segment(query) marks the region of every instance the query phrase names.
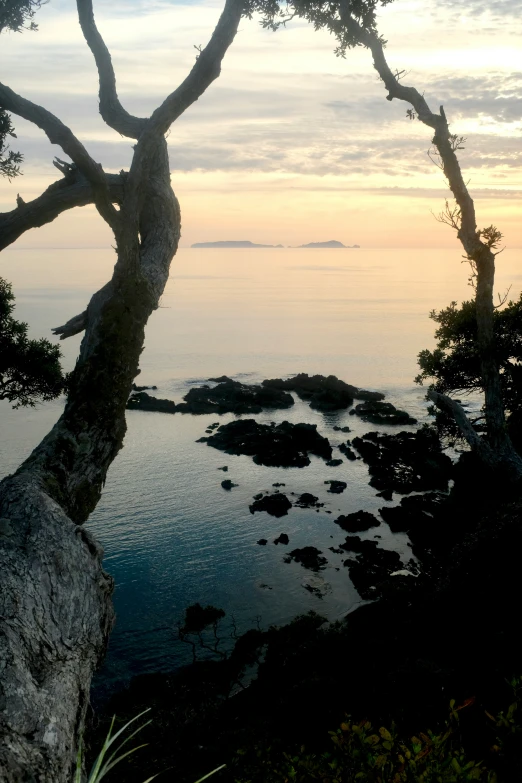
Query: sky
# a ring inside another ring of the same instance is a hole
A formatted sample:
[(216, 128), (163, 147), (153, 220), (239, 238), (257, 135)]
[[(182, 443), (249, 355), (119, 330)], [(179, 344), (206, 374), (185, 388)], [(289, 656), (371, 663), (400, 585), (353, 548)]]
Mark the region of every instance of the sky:
[[(262, 29), (257, 18), (242, 20), (236, 39), (224, 59), (221, 76), (172, 127), (168, 138), (173, 187), (181, 203), (183, 248), (202, 241), (245, 239), (260, 243), (292, 245), (333, 239), (366, 247), (459, 247), (453, 230), (435, 220), (449, 194), (442, 173), (429, 159), (430, 129), (406, 117), (407, 104), (388, 100), (366, 49), (348, 51), (345, 59), (334, 57), (335, 40), (297, 20), (276, 33)], [(388, 41), (387, 56), (391, 69), (406, 70), (404, 81), (422, 91), (434, 112), (443, 103), (452, 131), (467, 138), (460, 160), (477, 209), (479, 227), (495, 223), (503, 233), (507, 247), (522, 247), (522, 224), (519, 205), (522, 194), (522, 20), (519, 0), (396, 0), (379, 13), (378, 28)], [(3, 34), (0, 41), (0, 80), (22, 95), (46, 107), (67, 123), (107, 172), (129, 167), (133, 142), (105, 126), (97, 108), (97, 74), (91, 54), (82, 38), (73, 0), (52, 0), (37, 13), (38, 33)], [(129, 111), (145, 117), (180, 83), (195, 62), (196, 46), (206, 44), (224, 3), (217, 0), (94, 0), (95, 17), (114, 60), (120, 99)], [(11, 182), (0, 180), (0, 211), (13, 209), (18, 191), (27, 202), (58, 178), (52, 156), (66, 157), (34, 126), (15, 117), (18, 138), (11, 145), (25, 154), (24, 176)], [(67, 213), (48, 226), (28, 232), (18, 240), (17, 247), (107, 247), (113, 238), (92, 206)]]

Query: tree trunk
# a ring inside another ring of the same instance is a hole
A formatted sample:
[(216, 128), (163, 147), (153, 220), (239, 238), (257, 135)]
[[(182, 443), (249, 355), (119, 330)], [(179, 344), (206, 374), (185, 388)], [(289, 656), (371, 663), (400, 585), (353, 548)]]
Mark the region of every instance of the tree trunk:
[(98, 502), (109, 466), (122, 445), (125, 429), (125, 408), (144, 343), (144, 329), (149, 316), (158, 305), (179, 240), (180, 218), (178, 203), (171, 189), (166, 142), (161, 136), (149, 161), (138, 227), (126, 213), (125, 193), (119, 214), (123, 224), (113, 279), (93, 297), (86, 311), (86, 328), (65, 409), (56, 425), (15, 474), (0, 483), (0, 570), (3, 579), (0, 594), (0, 737), (0, 780), (8, 782), (68, 783), (72, 781), (77, 748), (83, 729), (92, 673), (103, 656), (114, 617), (111, 599), (112, 580), (101, 567), (102, 549), (81, 525)]

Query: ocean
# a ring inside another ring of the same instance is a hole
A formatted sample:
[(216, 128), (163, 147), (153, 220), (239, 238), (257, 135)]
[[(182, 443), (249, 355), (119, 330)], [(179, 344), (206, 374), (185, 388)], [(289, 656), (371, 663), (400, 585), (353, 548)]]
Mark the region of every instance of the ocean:
[[(116, 624), (105, 663), (94, 681), (97, 699), (126, 683), (135, 674), (176, 669), (192, 659), (191, 647), (179, 640), (178, 629), (187, 606), (196, 602), (222, 607), (226, 614), (219, 628), (220, 650), (230, 648), (232, 637), (252, 627), (283, 623), (311, 609), (336, 620), (362, 603), (343, 565), (344, 555), (331, 552), (346, 536), (333, 521), (339, 515), (363, 509), (377, 513), (384, 502), (368, 484), (368, 472), (362, 460), (330, 468), (314, 456), (306, 469), (256, 466), (248, 456), (228, 456), (197, 441), (211, 422), (228, 423), (234, 416), (199, 416), (128, 411), (128, 431), (123, 448), (110, 469), (101, 502), (86, 524), (105, 548), (105, 567), (115, 578)], [(421, 421), (427, 421), (425, 391), (413, 383), (418, 351), (434, 346), (434, 327), (428, 312), (472, 297), (458, 246), (453, 251), (432, 249), (253, 249), (247, 250), (181, 249), (175, 258), (161, 306), (150, 319), (137, 384), (158, 385), (155, 395), (180, 401), (185, 392), (211, 377), (225, 374), (248, 384), (299, 372), (333, 374), (355, 386), (383, 391), (389, 400)], [(50, 329), (83, 310), (91, 293), (108, 280), (115, 259), (112, 250), (12, 249), (3, 252), (1, 274), (13, 283), (17, 300), (16, 317), (29, 322), (32, 337), (50, 336)], [(14, 412), (6, 402), (0, 403), (3, 448), (0, 457), (0, 477), (11, 473), (46, 433), (60, 414), (62, 400)], [(298, 399), (290, 410), (265, 412), (254, 418), (262, 422), (309, 421), (335, 445), (347, 438), (332, 427), (349, 425), (350, 438), (373, 428), (346, 411), (322, 415)], [(281, 482), (290, 498), (306, 491), (318, 496), (325, 505), (321, 510), (293, 508), (281, 519), (248, 511), (254, 495)], [(498, 258), (497, 289), (501, 293), (511, 285), (510, 298), (518, 298), (522, 284), (521, 250), (507, 250)], [(289, 549), (310, 545), (318, 547), (329, 560), (326, 569), (316, 574), (282, 559)], [(385, 523), (360, 537), (382, 536), (380, 545), (398, 550), (406, 561), (410, 556), (406, 535), (392, 534)], [(64, 366), (71, 370), (79, 347), (80, 336), (63, 342)], [(327, 494), (324, 482), (333, 478), (346, 481), (349, 487), (340, 495)], [(283, 531), (290, 537), (289, 547), (271, 543)], [(228, 492), (220, 487), (225, 476), (238, 485)], [(269, 540), (265, 547), (256, 543), (261, 537)], [(228, 464), (227, 474), (217, 469)]]

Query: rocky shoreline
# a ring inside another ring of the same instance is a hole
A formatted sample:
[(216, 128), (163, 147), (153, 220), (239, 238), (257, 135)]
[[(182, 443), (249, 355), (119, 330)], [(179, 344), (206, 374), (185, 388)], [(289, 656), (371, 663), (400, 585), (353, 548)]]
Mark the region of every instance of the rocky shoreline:
[[(378, 535), (360, 538), (379, 529), (379, 519), (365, 509), (331, 518), (345, 537), (327, 551), (311, 545), (288, 550), (289, 536), (283, 532), (272, 543), (284, 545), (283, 560), (306, 570), (315, 580), (325, 571), (331, 556), (342, 557), (354, 585), (366, 603), (337, 624), (327, 624), (317, 615), (305, 616), (279, 629), (253, 629), (238, 640), (231, 655), (200, 663), (172, 675), (144, 675), (135, 679), (127, 690), (116, 696), (105, 712), (128, 719), (147, 707), (154, 708), (153, 753), (134, 757), (123, 783), (140, 783), (150, 772), (170, 765), (182, 783), (225, 762), (233, 767), (220, 773), (221, 780), (232, 781), (237, 778), (237, 749), (265, 742), (287, 748), (296, 742), (322, 753), (322, 733), (336, 727), (346, 712), (388, 724), (393, 720), (406, 730), (443, 721), (450, 697), (461, 701), (473, 697), (478, 706), (467, 711), (462, 729), (470, 748), (481, 746), (483, 709), (493, 712), (506, 701), (506, 679), (519, 672), (522, 647), (515, 622), (521, 585), (518, 555), (522, 534), (519, 522), (522, 506), (517, 494), (509, 496), (497, 476), (487, 475), (467, 452), (454, 465), (431, 429), (413, 427), (395, 433), (370, 431), (344, 445), (369, 468), (369, 483), (385, 501), (378, 513), (394, 532), (408, 533), (413, 558), (405, 561), (397, 552), (381, 547)], [(290, 468), (309, 458), (305, 448), (291, 450), (284, 438), (295, 444), (294, 429), (309, 425), (266, 426), (244, 418), (224, 425), (215, 424), (204, 441), (231, 454), (247, 454), (270, 465), (280, 452)], [(280, 483), (274, 491), (265, 490), (255, 497), (249, 511), (285, 516), (293, 506), (325, 512), (319, 498), (309, 492), (296, 496)], [(324, 386), (311, 389), (303, 380), (290, 389), (293, 380), (267, 383), (268, 388), (284, 393), (293, 392), (306, 401), (322, 404), (344, 404), (346, 391), (341, 382), (323, 398)], [(313, 428), (298, 432), (311, 438), (321, 460), (332, 461), (332, 445)], [(306, 590), (321, 592), (320, 582), (307, 581)], [(244, 676), (254, 666), (256, 677)], [(266, 537), (256, 543), (267, 545)]]

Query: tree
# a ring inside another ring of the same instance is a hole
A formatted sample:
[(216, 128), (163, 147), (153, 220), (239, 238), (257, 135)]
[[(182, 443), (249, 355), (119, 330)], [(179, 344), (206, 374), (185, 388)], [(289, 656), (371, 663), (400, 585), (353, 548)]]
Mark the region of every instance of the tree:
[(39, 401), (55, 399), (64, 389), (65, 381), (60, 364), (61, 353), (59, 347), (45, 339), (31, 340), (27, 337), (28, 325), (17, 321), (11, 316), (14, 309), (14, 298), (11, 285), (0, 277), (0, 399), (15, 403), (12, 407), (33, 406)]
[[(478, 349), (476, 309), (475, 301), (471, 300), (458, 305), (455, 301), (439, 312), (432, 311), (430, 317), (439, 325), (434, 335), (438, 341), (434, 351), (426, 349), (420, 352), (418, 359), (421, 372), (415, 379), (417, 383), (430, 382), (434, 391), (443, 394), (482, 392), (482, 384), (480, 356)], [(521, 429), (522, 419), (522, 294), (518, 301), (506, 303), (504, 307), (495, 309), (493, 320), (495, 341), (496, 361), (499, 371), (504, 407), (508, 417), (507, 422), (508, 432), (518, 451), (522, 445)], [(443, 433), (458, 437), (459, 431), (455, 427), (455, 421), (444, 412), (439, 410), (437, 416), (437, 423)], [(479, 433), (484, 427), (484, 417), (480, 416), (470, 422)]]
[[(54, 331), (63, 338), (84, 332), (78, 360), (68, 380), (68, 399), (59, 421), (18, 470), (0, 483), (0, 571), (3, 579), (0, 594), (0, 659), (3, 668), (0, 689), (0, 778), (4, 781), (37, 780), (41, 783), (70, 783), (85, 719), (92, 673), (103, 655), (114, 618), (111, 597), (114, 582), (101, 566), (102, 549), (82, 526), (99, 499), (109, 466), (121, 447), (125, 431), (125, 407), (138, 366), (147, 318), (158, 305), (180, 237), (180, 208), (171, 186), (165, 135), (172, 124), (219, 75), (223, 57), (234, 38), (241, 16), (251, 9), (241, 0), (228, 0), (207, 46), (200, 51), (191, 72), (148, 118), (130, 115), (119, 101), (110, 54), (96, 26), (91, 0), (76, 0), (80, 25), (98, 69), (100, 114), (110, 128), (136, 141), (130, 171), (108, 176), (72, 131), (50, 112), (0, 83), (0, 108), (37, 125), (72, 162), (54, 161), (63, 176), (37, 198), (0, 215), (0, 249), (5, 248), (29, 229), (50, 222), (65, 210), (92, 202), (114, 234), (117, 258), (112, 279), (92, 297), (85, 311)], [(8, 1), (0, 6), (0, 19), (16, 27), (29, 17), (37, 3)], [(23, 16), (9, 17), (11, 8), (18, 8)]]
[[(336, 54), (344, 57), (347, 49), (362, 45), (370, 51), (374, 66), (387, 91), (387, 100), (399, 99), (410, 105), (406, 115), (411, 119), (418, 119), (432, 131), (433, 157), (443, 172), (455, 201), (455, 207), (448, 203), (438, 219), (455, 229), (472, 271), (472, 281), (475, 289), (476, 337), (480, 368), (481, 385), (485, 399), (486, 438), (480, 437), (472, 426), (460, 404), (433, 389), (428, 392), (430, 399), (440, 408), (452, 415), (467, 441), (484, 463), (507, 474), (514, 480), (522, 479), (522, 459), (514, 449), (507, 430), (502, 397), (502, 387), (495, 349), (493, 292), (495, 269), (495, 257), (503, 234), (493, 225), (480, 230), (477, 226), (474, 203), (462, 174), (457, 154), (465, 139), (451, 133), (444, 109), (441, 105), (438, 113), (431, 110), (424, 96), (415, 87), (407, 86), (401, 81), (405, 71), (392, 71), (385, 56), (385, 41), (379, 36), (375, 19), (376, 0), (288, 0), (284, 9), (274, 7), (270, 0), (258, 0), (257, 8), (264, 14), (263, 25), (275, 29), (285, 24), (295, 16), (309, 20), (316, 29), (323, 28), (334, 34), (338, 43)], [(382, 0), (382, 6), (390, 0)]]

